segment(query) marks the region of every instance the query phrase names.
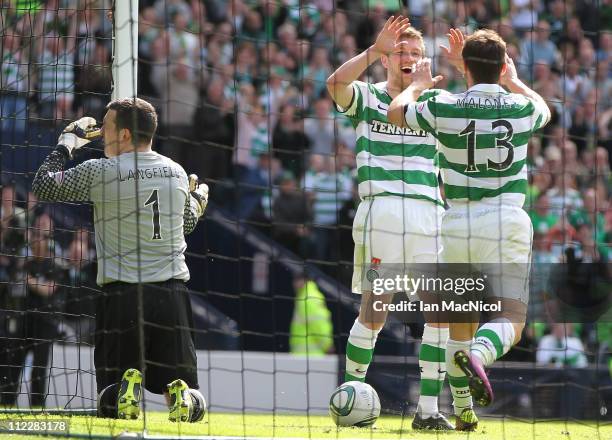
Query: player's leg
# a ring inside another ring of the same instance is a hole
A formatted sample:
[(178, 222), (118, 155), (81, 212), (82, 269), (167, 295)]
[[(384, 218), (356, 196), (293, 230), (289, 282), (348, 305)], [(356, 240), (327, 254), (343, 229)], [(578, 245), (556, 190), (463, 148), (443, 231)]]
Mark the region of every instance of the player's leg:
[[(469, 350), (472, 343), (474, 334), (478, 326), (479, 318), (479, 313), (453, 313), (445, 317), (449, 322), (449, 337), (447, 341), (445, 355), (445, 367), (453, 400), (453, 407), (456, 425), (455, 429), (459, 431), (474, 431), (478, 423), (478, 419), (473, 409), (473, 403), (469, 387), (469, 381), (465, 374), (455, 363), (455, 353), (462, 351)], [(443, 270), (449, 270), (451, 276), (455, 276), (457, 271), (465, 270), (461, 265), (472, 261), (472, 253), (477, 254), (479, 244), (470, 236), (468, 226), (472, 224), (466, 213), (454, 212), (451, 208), (443, 217), (441, 230), (442, 238), (442, 251), (440, 255), (440, 261), (444, 263)], [(440, 297), (440, 301), (455, 300), (452, 293), (450, 298), (446, 296)]]
[(392, 295), (387, 294), (383, 295), (375, 295), (371, 292), (363, 292), (361, 296), (361, 303), (359, 315), (352, 326), (347, 343), (346, 350), (346, 362), (345, 381), (360, 381), (364, 383), (368, 368), (371, 362), (378, 335), (383, 327), (386, 320), (387, 314), (387, 310), (376, 310), (382, 307), (374, 307), (374, 301), (380, 301), (384, 304), (389, 304), (392, 299)]
[(447, 342), (445, 362), (450, 387), (453, 398), (453, 404), (457, 431), (474, 431), (477, 427), (478, 419), (473, 409), (473, 402), (469, 380), (465, 372), (455, 361), (457, 353), (464, 353), (469, 351), (473, 341), (473, 337), (478, 325), (478, 321), (474, 321), (469, 318), (465, 319), (455, 316), (454, 319), (458, 322), (451, 322), (449, 326), (449, 338)]
[(485, 369), (508, 352), (520, 339), (526, 318), (527, 305), (517, 300), (505, 298), (490, 298), (489, 302), (499, 302), (501, 312), (494, 315), (492, 320), (484, 324), (476, 331), (475, 340), (470, 347), (456, 352), (454, 356), (455, 363), (464, 373), (469, 380), (470, 393), (480, 406), (488, 406), (493, 400), (493, 391), (485, 371)]
[(98, 393), (98, 416), (109, 418), (138, 419), (140, 411), (140, 401), (142, 396), (143, 366), (141, 366), (140, 349), (139, 323), (134, 321), (134, 312), (138, 307), (137, 286), (123, 283), (114, 283), (102, 289), (104, 293), (96, 303), (96, 335), (94, 355), (94, 360)]
[(419, 352), (420, 386), (420, 393), (415, 416), (411, 428), (418, 430), (453, 430), (454, 426), (440, 413), (438, 405), (439, 397), (442, 391), (446, 375), (445, 355), (448, 336), (448, 324), (426, 323)]
[[(424, 312), (425, 323), (419, 352), (420, 392), (416, 413), (411, 426), (417, 430), (453, 430), (454, 426), (439, 412), (438, 402), (446, 376), (445, 359), (446, 344), (448, 337), (448, 323), (441, 322), (438, 314)], [(440, 226), (443, 210), (434, 204), (426, 202), (405, 200), (403, 214), (405, 226), (404, 243), (404, 254), (413, 264), (409, 269), (413, 277), (418, 278), (420, 273), (427, 277), (436, 269), (442, 247), (440, 233)], [(419, 292), (419, 299), (428, 301), (424, 292)]]
[(346, 347), (346, 358), (345, 381), (365, 381), (368, 368), (371, 362), (378, 335), (386, 320), (387, 312), (375, 310), (373, 306), (375, 300), (381, 300), (387, 303), (391, 301), (390, 295), (373, 295), (370, 283), (373, 275), (378, 276), (378, 265), (377, 261), (384, 256), (375, 254), (374, 245), (382, 246), (382, 238), (376, 229), (384, 220), (380, 219), (374, 204), (380, 205), (381, 201), (370, 199), (361, 202), (355, 216), (352, 234), (355, 245), (354, 252), (354, 268), (352, 282), (352, 292), (361, 295), (361, 302), (359, 314), (350, 331)]
[[(482, 270), (488, 277), (489, 289), (487, 293), (487, 302), (500, 305), (499, 310), (489, 316), (491, 320), (485, 323), (476, 331), (475, 340), (470, 349), (456, 354), (454, 359), (470, 379), (470, 387), (472, 395), (481, 406), (488, 406), (493, 401), (493, 392), (484, 369), (507, 353), (520, 339), (526, 318), (528, 299), (529, 272), (532, 242), (532, 224), (527, 214), (520, 208), (507, 207), (482, 216), (484, 230), (493, 231), (486, 241), (482, 240), (480, 248), (480, 256), (486, 264), (482, 264)], [(505, 220), (500, 224), (499, 217)]]
[(169, 411), (169, 421), (198, 422), (204, 417), (206, 406), (205, 399), (198, 390), (197, 363), (193, 334), (193, 323), (191, 305), (187, 290), (183, 282), (176, 280), (146, 286), (145, 318), (148, 324), (145, 328), (147, 368), (146, 389), (157, 394), (164, 394)]

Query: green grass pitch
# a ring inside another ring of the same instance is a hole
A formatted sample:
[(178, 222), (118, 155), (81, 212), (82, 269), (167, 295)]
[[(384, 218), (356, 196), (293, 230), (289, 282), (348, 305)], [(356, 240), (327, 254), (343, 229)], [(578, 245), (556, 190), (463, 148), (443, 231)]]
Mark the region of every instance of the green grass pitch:
[[(416, 433), (410, 428), (412, 417), (383, 416), (377, 422), (374, 428), (337, 428), (329, 417), (322, 416), (250, 414), (252, 415), (208, 413), (204, 421), (196, 424), (180, 424), (172, 423), (167, 420), (167, 413), (157, 412), (146, 412), (146, 428), (149, 435), (176, 438), (180, 436), (207, 436), (218, 437), (227, 436), (246, 437), (336, 439), (360, 438), (377, 439), (427, 440), (444, 439), (520, 440), (524, 439), (535, 440), (561, 439), (566, 440), (612, 440), (612, 424), (598, 425), (594, 422), (560, 422), (501, 420), (487, 419), (481, 420), (479, 428), (475, 433)], [(97, 438), (114, 438), (124, 432), (142, 433), (145, 425), (143, 414), (137, 421), (122, 421), (83, 416), (74, 416), (68, 419), (70, 423), (70, 432), (80, 438), (91, 435)], [(38, 439), (61, 438), (54, 436), (37, 436), (0, 432), (0, 439)], [(19, 420), (46, 420), (41, 416), (20, 416)], [(16, 415), (8, 416), (1, 413), (0, 421), (9, 417), (15, 419)], [(49, 416), (49, 419), (67, 419), (60, 416)]]

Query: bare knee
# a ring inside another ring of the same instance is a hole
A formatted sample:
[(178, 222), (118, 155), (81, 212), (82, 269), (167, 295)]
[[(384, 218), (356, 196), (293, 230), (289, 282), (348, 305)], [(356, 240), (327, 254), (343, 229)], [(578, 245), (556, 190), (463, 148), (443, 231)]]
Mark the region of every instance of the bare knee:
[(394, 295), (375, 295), (371, 292), (363, 292), (361, 300), (361, 304), (358, 318), (359, 322), (369, 329), (377, 331), (383, 328), (384, 324), (385, 324), (388, 312), (382, 305), (391, 303)]

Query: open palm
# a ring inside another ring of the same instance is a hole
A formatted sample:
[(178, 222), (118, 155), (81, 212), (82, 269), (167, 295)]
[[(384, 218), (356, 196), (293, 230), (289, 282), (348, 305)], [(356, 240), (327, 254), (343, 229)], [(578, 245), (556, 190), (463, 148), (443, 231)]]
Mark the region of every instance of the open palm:
[(464, 69), (462, 56), (462, 52), (465, 40), (465, 37), (463, 33), (460, 29), (450, 29), (449, 34), (447, 34), (449, 43), (448, 47), (441, 45), (440, 46), (446, 56), (448, 57), (449, 63), (463, 73)]
[(402, 32), (410, 26), (410, 22), (409, 19), (400, 15), (396, 17), (392, 16), (387, 20), (383, 28), (380, 32), (374, 44), (374, 48), (378, 51), (384, 54), (389, 54), (394, 50), (397, 38)]

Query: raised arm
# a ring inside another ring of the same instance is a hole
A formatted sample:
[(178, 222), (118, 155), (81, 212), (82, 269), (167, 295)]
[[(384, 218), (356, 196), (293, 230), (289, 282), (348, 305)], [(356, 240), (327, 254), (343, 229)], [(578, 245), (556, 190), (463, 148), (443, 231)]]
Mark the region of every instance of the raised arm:
[[(444, 78), (441, 76), (432, 77), (431, 70), (431, 59), (424, 58), (417, 63), (413, 77), (412, 83), (401, 93), (393, 99), (389, 107), (387, 115), (389, 122), (399, 127), (408, 127), (405, 115), (407, 106), (415, 104), (422, 93), (426, 90), (435, 86), (436, 83)], [(424, 129), (427, 127), (409, 127), (415, 129)]]
[(388, 19), (378, 36), (374, 44), (363, 52), (347, 61), (342, 65), (333, 73), (329, 77), (326, 82), (327, 89), (335, 103), (342, 108), (346, 108), (350, 106), (353, 96), (352, 82), (357, 80), (367, 68), (381, 57), (393, 51), (395, 46), (396, 40), (403, 30), (410, 26), (409, 19), (400, 15), (396, 17), (392, 16)]
[(532, 100), (534, 104), (541, 113), (543, 118), (542, 122), (540, 124), (540, 128), (549, 122), (551, 115), (550, 110), (543, 97), (523, 83), (518, 77), (517, 71), (513, 61), (507, 54), (506, 56), (506, 69), (503, 73), (500, 79), (501, 85), (506, 87), (510, 92), (522, 95)]
[(59, 138), (57, 148), (49, 154), (37, 171), (32, 186), (32, 191), (39, 200), (44, 201), (89, 201), (93, 177), (102, 165), (99, 160), (91, 160), (65, 171), (65, 162), (72, 158), (74, 150), (81, 148), (92, 140), (89, 136), (89, 131), (97, 123), (92, 117), (85, 117), (68, 125)]

